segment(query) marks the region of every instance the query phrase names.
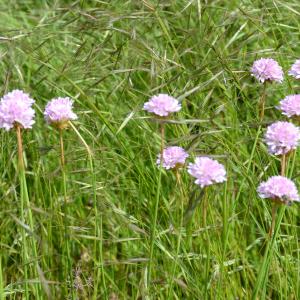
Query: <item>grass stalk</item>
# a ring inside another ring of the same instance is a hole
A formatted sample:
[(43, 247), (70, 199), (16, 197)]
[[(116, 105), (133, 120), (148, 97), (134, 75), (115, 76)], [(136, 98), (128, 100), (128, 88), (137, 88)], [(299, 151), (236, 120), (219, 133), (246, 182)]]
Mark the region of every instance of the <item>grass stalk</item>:
[(170, 281), (168, 292), (168, 296), (167, 299), (173, 299), (171, 293), (172, 293), (173, 285), (177, 268), (181, 243), (182, 237), (183, 222), (184, 210), (184, 198), (185, 198), (182, 180), (179, 168), (176, 168), (175, 172), (176, 178), (176, 183), (177, 187), (179, 190), (179, 194), (180, 196), (178, 200), (180, 205), (180, 210), (178, 231), (178, 235), (176, 249), (175, 260), (172, 266), (171, 276)]
[[(255, 300), (260, 290), (264, 293), (268, 275), (269, 268), (272, 257), (274, 251), (274, 247), (276, 240), (280, 227), (281, 222), (284, 215), (285, 207), (284, 205), (280, 205), (279, 204), (274, 201), (272, 205), (272, 220), (271, 227), (269, 231), (269, 240), (266, 247), (263, 262), (260, 269), (251, 299)], [(286, 172), (286, 156), (284, 153), (281, 157), (281, 168), (280, 172), (281, 176), (284, 176)], [(280, 206), (279, 214), (276, 220), (277, 211)]]
[(65, 155), (63, 135), (63, 128), (59, 128), (59, 132), (60, 152), (60, 161), (62, 177), (63, 194), (64, 200), (64, 207), (63, 211), (64, 215), (64, 235), (65, 239), (64, 240), (65, 242), (63, 248), (63, 254), (64, 252), (63, 258), (66, 258), (67, 264), (63, 263), (65, 266), (65, 273), (64, 277), (67, 284), (68, 278), (70, 279), (71, 298), (74, 299), (73, 275), (72, 268), (72, 261), (70, 247), (70, 237), (68, 231), (68, 212), (67, 185), (66, 170), (65, 159)]
[[(27, 221), (25, 210), (28, 212), (28, 219), (31, 237), (29, 240), (29, 245), (27, 242), (26, 235), (26, 231), (23, 227), (22, 232), (23, 249), (22, 254), (24, 266), (25, 284), (25, 293), (26, 297), (30, 297), (28, 282), (30, 273), (33, 277), (37, 278), (38, 262), (37, 248), (36, 241), (34, 235), (34, 224), (33, 219), (28, 192), (24, 161), (23, 158), (23, 151), (22, 132), (21, 125), (17, 124), (15, 127), (17, 136), (18, 154), (18, 169), (20, 185), (20, 200), (21, 220), (26, 225)], [(33, 289), (36, 299), (40, 299), (41, 295), (41, 288), (40, 283), (35, 284), (37, 285), (33, 285)], [(34, 267), (32, 273), (28, 267), (31, 261), (34, 261)], [(31, 248), (33, 252), (31, 255), (30, 250)]]
[(161, 156), (159, 169), (159, 173), (157, 181), (157, 185), (155, 201), (153, 220), (151, 228), (150, 243), (149, 259), (148, 268), (148, 274), (147, 276), (148, 286), (151, 286), (151, 280), (153, 263), (154, 247), (156, 235), (157, 220), (158, 210), (158, 206), (160, 198), (161, 182), (162, 171), (163, 165), (163, 158), (164, 140), (165, 132), (164, 128), (164, 124), (163, 121), (160, 125), (161, 142), (160, 155)]
[[(83, 144), (87, 151), (88, 157), (89, 168), (92, 176), (92, 183), (93, 201), (95, 220), (94, 236), (95, 234), (94, 245), (95, 267), (95, 281), (93, 295), (93, 299), (97, 300), (98, 294), (98, 286), (101, 279), (102, 283), (104, 298), (107, 298), (107, 291), (105, 275), (104, 269), (103, 246), (103, 222), (102, 215), (98, 209), (97, 197), (96, 174), (94, 168), (94, 158), (93, 153), (88, 145), (80, 133), (74, 125), (70, 121), (69, 123), (72, 128), (79, 138)], [(99, 242), (97, 238), (101, 239)]]
[(4, 300), (5, 299), (4, 294), (4, 285), (2, 271), (2, 257), (0, 254), (0, 300)]

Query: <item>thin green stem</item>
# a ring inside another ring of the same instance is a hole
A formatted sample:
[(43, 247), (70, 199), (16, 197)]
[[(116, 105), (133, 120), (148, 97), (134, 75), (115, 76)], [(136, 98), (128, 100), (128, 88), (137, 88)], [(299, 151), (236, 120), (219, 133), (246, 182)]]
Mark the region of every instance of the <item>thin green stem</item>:
[[(274, 201), (272, 208), (272, 220), (271, 227), (269, 233), (269, 241), (266, 248), (264, 257), (257, 279), (251, 299), (256, 300), (258, 295), (259, 291), (265, 291), (269, 268), (270, 264), (273, 254), (274, 250), (274, 246), (280, 227), (281, 222), (284, 215), (285, 207), (284, 205), (280, 205)], [(284, 176), (286, 172), (286, 155), (284, 154), (281, 158), (281, 171), (280, 169), (281, 176)], [(276, 220), (277, 211), (280, 206), (279, 214)], [(260, 298), (264, 298), (262, 294)]]
[(161, 154), (159, 173), (157, 184), (156, 194), (155, 201), (154, 214), (151, 231), (150, 242), (149, 265), (148, 263), (148, 274), (147, 279), (148, 285), (151, 285), (152, 268), (153, 262), (154, 246), (156, 235), (157, 220), (158, 210), (158, 206), (160, 198), (161, 183), (161, 179), (163, 163), (163, 159), (164, 139), (164, 124), (162, 121), (160, 129), (161, 137), (161, 147), (160, 156)]
[[(107, 298), (107, 293), (105, 276), (104, 272), (103, 249), (103, 224), (102, 215), (98, 210), (97, 203), (96, 180), (94, 169), (93, 159), (91, 155), (89, 155), (89, 164), (92, 176), (93, 197), (93, 201), (95, 218), (95, 229), (94, 254), (96, 259), (95, 270), (95, 274), (96, 278), (94, 287), (94, 291), (93, 298), (96, 300), (98, 296), (98, 285), (101, 277), (104, 291), (104, 298)], [(100, 243), (98, 240), (99, 237)], [(99, 260), (97, 259), (99, 256)]]
[(161, 163), (163, 159), (163, 157), (164, 144), (165, 134), (165, 127), (163, 121), (160, 126), (161, 142), (161, 147), (160, 151), (161, 157)]
[[(23, 157), (23, 146), (21, 129), (21, 125), (16, 124), (15, 129), (16, 127), (18, 150), (18, 168), (20, 184), (20, 202), (21, 219), (24, 225), (26, 223), (26, 219), (25, 210), (28, 211), (29, 227), (31, 232), (31, 236), (29, 246), (27, 243), (26, 236), (26, 232), (23, 227), (22, 231), (23, 249), (22, 254), (24, 266), (25, 284), (25, 293), (26, 297), (29, 297), (28, 277), (29, 273), (28, 264), (33, 260), (34, 262), (35, 267), (32, 273), (32, 277), (37, 277), (38, 263), (37, 247), (34, 235), (34, 224), (33, 219), (28, 192), (27, 185), (24, 162)], [(41, 287), (39, 283), (33, 287), (36, 299), (40, 299), (41, 295)], [(33, 258), (32, 260), (30, 257), (29, 249), (32, 249), (33, 253)]]
[(4, 300), (5, 299), (4, 296), (4, 284), (2, 274), (2, 256), (0, 256), (0, 300)]
[[(272, 205), (272, 218), (271, 227), (269, 231), (269, 237), (271, 238), (274, 231), (275, 224), (276, 214), (278, 207), (278, 203), (274, 202)], [(280, 170), (281, 176), (285, 176), (286, 168), (286, 154), (283, 154), (281, 157), (281, 172)]]
[(64, 263), (65, 267), (65, 282), (66, 280), (66, 283), (69, 276), (70, 282), (71, 293), (72, 299), (74, 299), (73, 286), (73, 282), (72, 265), (70, 249), (70, 240), (68, 232), (68, 213), (67, 192), (67, 183), (65, 165), (64, 140), (63, 142), (63, 129), (61, 128), (59, 129), (60, 151), (60, 159), (62, 178), (63, 191), (64, 201), (64, 231), (65, 241), (63, 249), (64, 249), (64, 253), (63, 257), (66, 257), (67, 264)]
[(254, 287), (253, 292), (251, 299), (253, 300), (260, 299), (264, 299), (263, 295), (262, 294), (259, 298), (258, 296), (259, 292), (265, 290), (265, 286), (267, 281), (270, 264), (273, 255), (274, 249), (274, 245), (276, 241), (279, 231), (281, 222), (284, 215), (285, 210), (285, 206), (281, 206), (279, 210), (278, 217), (276, 220), (275, 228), (274, 229), (274, 233), (269, 241), (265, 250), (264, 258), (259, 271), (256, 282)]
[(208, 202), (206, 189), (205, 191), (203, 201), (203, 209), (202, 214), (203, 226), (205, 229), (207, 222), (206, 224), (207, 214)]
[(182, 236), (183, 221), (184, 211), (184, 198), (185, 198), (182, 181), (180, 172), (178, 168), (177, 167), (175, 171), (177, 187), (180, 191), (179, 196), (180, 194), (179, 200), (178, 198), (180, 205), (180, 221), (178, 229), (178, 236), (176, 249), (176, 253), (175, 260), (173, 264), (172, 272), (169, 288), (168, 295), (167, 299), (172, 299), (171, 293), (173, 288), (173, 284), (177, 267), (179, 258), (179, 253), (181, 244)]

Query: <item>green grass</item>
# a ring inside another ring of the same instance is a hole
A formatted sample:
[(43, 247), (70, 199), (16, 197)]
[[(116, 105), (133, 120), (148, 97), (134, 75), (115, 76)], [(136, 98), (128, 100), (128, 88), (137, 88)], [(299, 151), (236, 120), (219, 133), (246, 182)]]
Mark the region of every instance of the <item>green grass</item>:
[[(299, 83), (286, 75), (284, 84), (272, 84), (267, 87), (265, 122), (259, 127), (258, 102), (263, 87), (249, 75), (249, 69), (254, 60), (261, 57), (272, 57), (278, 60), (286, 72), (295, 59), (299, 57), (300, 4), (297, 0), (283, 1), (147, 1), (45, 1), (2, 1), (0, 5), (0, 69), (1, 95), (15, 88), (24, 89), (35, 98), (36, 122), (33, 129), (23, 132), (27, 184), (30, 208), (25, 204), (25, 224), (22, 220), (21, 200), (25, 182), (19, 182), (16, 133), (0, 131), (0, 299), (268, 299), (299, 299), (300, 259), (298, 204), (279, 211), (275, 238), (270, 241), (267, 236), (271, 221), (271, 204), (258, 198), (256, 190), (258, 183), (280, 172), (280, 161), (268, 154), (262, 137), (266, 124), (284, 117), (274, 108), (285, 95), (299, 92)], [(169, 93), (182, 100), (183, 111), (173, 116), (174, 122), (166, 124), (166, 144), (184, 146), (189, 152), (191, 161), (196, 155), (211, 155), (227, 166), (228, 183), (210, 186), (204, 195), (186, 172), (181, 172), (181, 186), (172, 171), (167, 172), (156, 166), (156, 156), (160, 149), (159, 125), (142, 110), (143, 103), (152, 95), (159, 92)], [(79, 118), (64, 134), (66, 166), (66, 185), (61, 174), (59, 133), (45, 124), (42, 112), (47, 101), (56, 96), (73, 97)], [(299, 183), (299, 153), (288, 161), (288, 175)], [(199, 201), (190, 223), (181, 228), (182, 210)], [(206, 227), (203, 223), (203, 196), (208, 202)], [(158, 200), (156, 226), (154, 226), (156, 200)], [(30, 245), (36, 245), (37, 256)]]

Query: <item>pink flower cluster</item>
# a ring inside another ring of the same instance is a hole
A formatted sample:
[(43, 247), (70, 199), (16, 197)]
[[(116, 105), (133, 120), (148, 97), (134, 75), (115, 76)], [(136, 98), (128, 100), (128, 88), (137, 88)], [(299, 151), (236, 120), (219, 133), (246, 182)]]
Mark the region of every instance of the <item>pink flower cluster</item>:
[(291, 117), (300, 116), (300, 95), (296, 95), (298, 94), (294, 95), (291, 95), (287, 96), (282, 100), (281, 100), (278, 108), (282, 111), (283, 114), (290, 118)]
[(297, 79), (299, 79), (300, 77), (300, 59), (299, 59), (297, 60), (296, 60), (294, 64), (291, 67), (291, 68), (288, 73), (290, 75)]
[(63, 123), (68, 121), (77, 119), (77, 115), (73, 112), (73, 102), (70, 98), (66, 97), (67, 98), (57, 98), (52, 100), (47, 104), (44, 112), (44, 116), (47, 122), (51, 124), (56, 123)]
[(299, 128), (289, 122), (282, 121), (278, 121), (270, 125), (267, 129), (265, 136), (265, 141), (268, 146), (270, 154), (280, 155), (285, 154), (297, 148), (298, 144), (299, 144), (300, 134)]
[[(216, 161), (207, 157), (196, 157), (195, 162), (188, 165), (188, 173), (196, 178), (195, 183), (203, 187), (222, 182), (226, 181), (226, 171), (223, 165)], [(163, 159), (162, 164), (165, 169), (171, 169), (180, 167), (184, 165), (188, 155), (183, 148), (175, 146), (165, 148), (162, 155)], [(157, 160), (157, 164), (160, 165), (161, 159), (161, 154), (159, 154)]]
[(0, 102), (0, 128), (5, 128), (3, 129), (9, 130), (18, 124), (25, 128), (31, 128), (34, 123), (34, 118), (35, 112), (32, 107), (34, 100), (27, 94), (20, 90), (14, 90), (3, 96)]
[(149, 101), (144, 104), (144, 110), (149, 111), (147, 112), (153, 113), (161, 117), (165, 117), (169, 115), (171, 113), (179, 111), (181, 109), (181, 105), (178, 100), (166, 94), (159, 94), (154, 96), (149, 100)]
[[(278, 63), (278, 62), (273, 59), (269, 58), (261, 58), (253, 62), (251, 69), (251, 75), (255, 77), (258, 80), (263, 83), (266, 81), (271, 81), (280, 82), (280, 84), (283, 80), (283, 71), (281, 67)], [(298, 59), (293, 64), (288, 72), (289, 75), (292, 76), (297, 79), (300, 79), (300, 59)]]
[[(190, 163), (188, 167), (188, 173), (196, 178), (195, 183), (201, 186), (202, 188), (206, 186), (225, 181), (226, 179), (226, 172), (224, 166), (214, 160), (207, 157), (196, 157), (194, 164)], [(157, 115), (161, 117), (167, 117), (170, 113), (179, 111), (182, 108), (178, 101), (174, 98), (166, 94), (160, 94), (156, 96), (153, 96), (149, 101), (144, 104), (144, 110)], [(157, 161), (156, 161), (159, 166), (162, 162), (163, 167), (168, 170), (169, 169), (177, 168), (184, 165), (186, 160), (189, 156), (183, 148), (176, 146), (164, 148), (162, 155), (160, 153), (157, 157)]]
[(257, 190), (260, 197), (263, 198), (268, 198), (274, 200), (280, 201), (286, 203), (288, 203), (292, 201), (299, 201), (299, 196), (295, 183), (289, 179), (285, 177), (281, 176), (271, 176), (266, 182), (262, 182), (259, 186)]
[(263, 83), (266, 81), (271, 81), (280, 82), (280, 84), (283, 80), (283, 70), (275, 60), (270, 58), (262, 58), (260, 59), (255, 61), (251, 69), (251, 74), (258, 80)]
[[(3, 96), (3, 97), (0, 101), (0, 128), (5, 128), (3, 129), (9, 130), (19, 124), (22, 128), (28, 129), (33, 127), (32, 126), (35, 122), (34, 120), (35, 112), (32, 106), (34, 104), (34, 100), (26, 93), (20, 90), (14, 90)], [(56, 123), (65, 122), (77, 119), (77, 115), (72, 111), (73, 107), (73, 101), (68, 98), (58, 98), (50, 101), (47, 105), (44, 112), (44, 116), (48, 123)]]
[[(267, 127), (264, 139), (268, 147), (269, 153), (276, 155), (284, 155), (297, 148), (300, 140), (300, 131), (298, 127), (289, 122), (282, 121), (278, 121)], [(266, 182), (262, 182), (259, 186), (257, 190), (261, 198), (267, 198), (287, 204), (292, 201), (299, 201), (299, 195), (295, 183), (289, 179), (283, 176), (274, 176), (269, 178)], [(283, 78), (283, 73), (282, 69), (276, 61), (272, 59), (260, 59), (255, 61), (251, 69), (252, 76), (256, 77), (260, 82), (273, 81), (282, 82)], [(284, 115), (290, 118), (300, 116), (300, 95), (289, 95), (280, 101), (278, 108)], [(296, 60), (289, 71), (288, 74), (300, 80), (300, 60)]]
[(203, 188), (203, 187), (211, 185), (215, 183), (220, 183), (226, 181), (226, 172), (224, 166), (215, 160), (211, 159), (207, 157), (196, 157), (195, 162), (196, 163), (190, 163), (188, 167), (188, 173), (194, 177), (196, 178), (195, 183), (199, 185)]
[[(176, 146), (170, 146), (172, 147), (168, 147), (163, 150), (162, 158), (163, 158), (162, 164), (165, 169), (170, 169), (179, 167), (184, 165), (186, 160), (189, 155), (187, 153), (183, 148)], [(159, 154), (157, 160), (157, 164), (160, 165), (161, 161), (161, 154)]]

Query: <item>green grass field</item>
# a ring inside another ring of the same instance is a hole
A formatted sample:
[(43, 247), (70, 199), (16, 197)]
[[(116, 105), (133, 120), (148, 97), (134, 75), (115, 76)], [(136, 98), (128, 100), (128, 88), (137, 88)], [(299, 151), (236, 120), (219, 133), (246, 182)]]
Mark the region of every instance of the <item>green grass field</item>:
[[(300, 56), (299, 29), (300, 2), (296, 0), (237, 1), (165, 0), (125, 1), (1, 0), (0, 5), (0, 67), (1, 95), (19, 87), (35, 98), (36, 122), (32, 130), (23, 131), (28, 199), (24, 198), (24, 184), (19, 180), (16, 133), (0, 131), (0, 299), (300, 299), (299, 205), (279, 209), (274, 238), (267, 238), (271, 220), (271, 203), (258, 197), (256, 189), (260, 182), (280, 172), (280, 160), (268, 154), (263, 138), (266, 125), (284, 118), (275, 107), (282, 98), (299, 90), (300, 82), (286, 75), (290, 65)], [(182, 110), (171, 117), (172, 121), (166, 125), (166, 145), (180, 145), (189, 152), (191, 162), (196, 155), (210, 155), (225, 165), (228, 178), (226, 184), (212, 185), (203, 193), (186, 170), (181, 171), (182, 185), (178, 184), (174, 172), (161, 170), (155, 163), (161, 142), (158, 123), (142, 109), (144, 102), (159, 92), (168, 93), (182, 101)], [(79, 118), (64, 134), (66, 163), (65, 184), (60, 166), (59, 133), (44, 122), (43, 111), (48, 100), (60, 96), (72, 97)], [(258, 105), (262, 87), (250, 74), (249, 70), (254, 60), (262, 57), (275, 58), (285, 70), (284, 83), (268, 85), (264, 122), (259, 124)], [(287, 175), (299, 184), (299, 153), (288, 159)], [(181, 227), (181, 216), (190, 203), (198, 203), (190, 222)], [(206, 223), (203, 219), (204, 198), (208, 202)], [(21, 202), (24, 206), (25, 220), (21, 216)]]

